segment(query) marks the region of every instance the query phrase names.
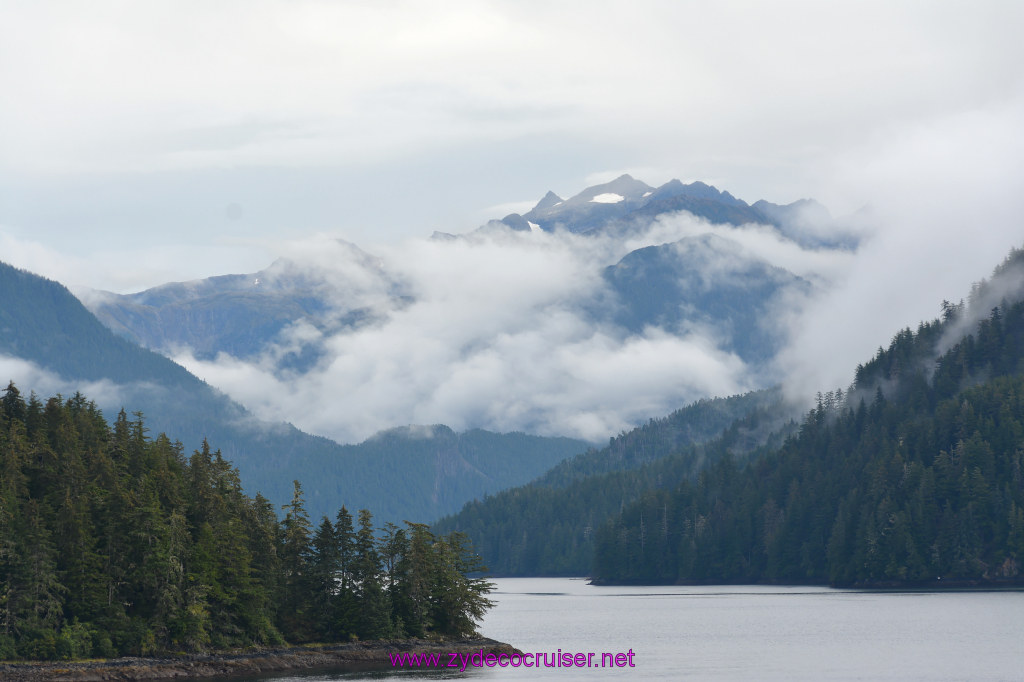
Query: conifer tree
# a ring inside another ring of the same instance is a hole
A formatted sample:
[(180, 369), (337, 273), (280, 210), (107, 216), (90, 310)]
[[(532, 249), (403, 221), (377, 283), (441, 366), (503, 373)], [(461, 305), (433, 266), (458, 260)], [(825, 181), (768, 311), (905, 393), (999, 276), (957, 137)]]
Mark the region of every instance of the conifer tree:
[(323, 517), (312, 539), (313, 555), (309, 569), (312, 594), (312, 610), (311, 617), (317, 638), (323, 641), (336, 641), (338, 637), (336, 615), (339, 593), (341, 553), (334, 526), (327, 517)]
[(382, 584), (382, 568), (370, 512), (364, 508), (357, 513), (359, 527), (356, 533), (354, 549), (354, 573), (355, 595), (358, 606), (357, 634), (362, 639), (376, 639), (391, 635), (390, 605)]
[(341, 640), (347, 640), (358, 632), (359, 611), (356, 594), (356, 572), (357, 568), (356, 539), (352, 516), (343, 504), (337, 513), (334, 528), (334, 535), (337, 548), (338, 567), (337, 580), (337, 594), (334, 607), (332, 628)]
[(296, 633), (299, 641), (308, 641), (313, 634), (310, 610), (310, 595), (312, 587), (308, 570), (311, 563), (311, 551), (310, 540), (311, 526), (304, 504), (301, 484), (295, 480), (292, 502), (282, 507), (286, 514), (282, 522), (281, 543), (280, 551), (282, 575), (281, 605), (279, 611), (280, 619), (286, 631)]

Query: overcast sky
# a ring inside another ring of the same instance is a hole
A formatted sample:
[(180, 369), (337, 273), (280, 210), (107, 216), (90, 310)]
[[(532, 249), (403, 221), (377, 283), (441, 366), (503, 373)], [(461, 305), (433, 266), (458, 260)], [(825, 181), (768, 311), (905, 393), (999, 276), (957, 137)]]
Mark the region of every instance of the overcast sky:
[(0, 259), (76, 286), (129, 292), (168, 281), (259, 269), (298, 243), (334, 235), (381, 253), (436, 230), (459, 233), (513, 210), (525, 210), (550, 189), (565, 197), (626, 171), (654, 186), (673, 178), (703, 180), (752, 203), (761, 197), (780, 204), (815, 196), (840, 217), (870, 204), (880, 227), (806, 316), (793, 322), (793, 344), (785, 355), (795, 384), (809, 389), (845, 385), (852, 365), (903, 326), (937, 314), (939, 300), (959, 298), (1014, 245), (1024, 244), (1024, 2), (666, 2), (399, 1), (32, 2), (0, 1)]
[[(556, 2), (455, 0), (436, 3), (386, 1), (26, 2), (0, 0), (0, 227), (4, 257), (75, 284), (126, 291), (174, 279), (259, 268), (274, 253), (276, 241), (327, 231), (367, 246), (407, 236), (469, 229), (517, 204), (536, 202), (549, 188), (564, 196), (626, 171), (654, 185), (672, 178), (705, 180), (750, 202), (764, 198), (781, 204), (812, 195), (840, 214), (879, 200), (877, 179), (913, 183), (918, 169), (958, 176), (966, 193), (1002, 160), (989, 155), (1020, 151), (1024, 2)], [(995, 124), (1002, 138), (983, 137), (968, 159), (953, 158), (931, 145), (952, 128), (969, 149)]]

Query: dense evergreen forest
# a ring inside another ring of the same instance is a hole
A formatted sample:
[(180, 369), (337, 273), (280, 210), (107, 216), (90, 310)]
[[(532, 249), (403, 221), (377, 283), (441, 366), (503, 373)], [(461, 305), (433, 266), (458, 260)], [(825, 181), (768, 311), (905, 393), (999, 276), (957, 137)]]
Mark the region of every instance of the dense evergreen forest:
[(282, 518), (264, 497), (243, 494), (237, 470), (207, 444), (187, 458), (181, 445), (162, 435), (150, 439), (140, 413), (130, 420), (123, 410), (110, 426), (94, 404), (81, 395), (26, 400), (11, 382), (0, 399), (0, 658), (60, 659), (205, 650), (254, 645), (416, 636), (460, 636), (470, 633), (489, 605), (487, 581), (469, 576), (483, 568), (463, 537), (455, 532), (440, 538), (422, 523), (375, 529), (370, 511), (361, 510), (355, 518), (343, 506), (334, 519), (310, 520), (298, 481)]
[(594, 578), (603, 583), (750, 582), (830, 583), (834, 585), (961, 584), (1020, 583), (1024, 554), (1024, 251), (1014, 251), (989, 281), (975, 285), (967, 305), (943, 303), (943, 318), (901, 332), (867, 364), (857, 368), (855, 383), (848, 392), (836, 391), (821, 396), (798, 430), (780, 449), (745, 466), (728, 456), (715, 461), (694, 480), (684, 480), (673, 490), (655, 489), (617, 514), (597, 532)]
[(536, 481), (467, 503), (460, 513), (437, 521), (438, 530), (465, 532), (495, 575), (589, 575), (594, 549), (594, 532), (609, 518), (653, 488), (667, 486), (694, 475), (726, 452), (735, 457), (746, 457), (770, 440), (780, 442), (791, 413), (777, 388), (726, 398), (704, 399), (611, 439), (607, 447), (584, 453), (560, 463)]

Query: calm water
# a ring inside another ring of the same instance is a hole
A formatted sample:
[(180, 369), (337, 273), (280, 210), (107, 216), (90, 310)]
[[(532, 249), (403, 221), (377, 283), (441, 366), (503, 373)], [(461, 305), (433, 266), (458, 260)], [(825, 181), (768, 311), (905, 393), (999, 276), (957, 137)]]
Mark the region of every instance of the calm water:
[(272, 678), (305, 682), (390, 678), (413, 679), (465, 678), (507, 681), (540, 679), (581, 680), (628, 678), (730, 681), (771, 680), (1024, 680), (1024, 591), (927, 593), (877, 593), (794, 587), (594, 587), (579, 579), (523, 579), (495, 579), (497, 604), (480, 628), (483, 634), (530, 652), (595, 652), (595, 662), (602, 652), (634, 652), (635, 668), (485, 668), (454, 675), (372, 674), (324, 674)]

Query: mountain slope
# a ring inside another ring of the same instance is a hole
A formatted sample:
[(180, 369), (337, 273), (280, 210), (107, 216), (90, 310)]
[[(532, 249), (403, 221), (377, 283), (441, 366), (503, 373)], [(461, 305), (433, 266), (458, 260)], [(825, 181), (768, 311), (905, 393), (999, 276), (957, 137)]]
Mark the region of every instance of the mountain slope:
[[(181, 439), (187, 450), (196, 449), (206, 438), (240, 469), (245, 489), (260, 492), (279, 505), (291, 499), (293, 478), (304, 481), (311, 514), (331, 513), (342, 505), (374, 509), (383, 521), (426, 520), (457, 510), (466, 500), (530, 480), (563, 459), (585, 449), (582, 441), (475, 432), (458, 435), (443, 429), (432, 430), (439, 435), (425, 448), (422, 438), (396, 433), (360, 445), (346, 446), (302, 432), (289, 424), (260, 422), (240, 406), (165, 357), (139, 347), (107, 329), (62, 285), (0, 263), (0, 356), (19, 358), (58, 376), (50, 380), (72, 393), (85, 382), (104, 382), (104, 395), (95, 399), (110, 418), (121, 409), (143, 412), (150, 433), (166, 432)], [(35, 387), (22, 385), (24, 393)]]
[(138, 349), (134, 344), (113, 335), (61, 285), (22, 270), (0, 263), (0, 292), (4, 293), (0, 308), (0, 353), (25, 359), (63, 375), (89, 380), (107, 379), (119, 383), (150, 381), (168, 386), (197, 386), (199, 381), (162, 355)]
[(989, 280), (976, 286), (967, 305), (944, 304), (944, 318), (902, 332), (870, 362), (857, 368), (856, 383), (847, 396), (829, 393), (805, 419), (796, 438), (745, 468), (727, 458), (715, 463), (694, 482), (684, 480), (673, 490), (652, 490), (599, 529), (594, 565), (596, 581), (608, 583), (743, 582), (827, 582), (837, 585), (927, 585), (1020, 583), (1024, 578), (1024, 358), (1024, 251), (1014, 251)]
[(320, 358), (321, 349), (313, 342), (319, 335), (354, 329), (377, 320), (382, 304), (399, 304), (403, 296), (401, 285), (385, 272), (376, 258), (352, 245), (337, 240), (330, 245), (330, 257), (337, 267), (326, 269), (280, 259), (257, 273), (217, 276), (199, 280), (171, 283), (124, 296), (100, 291), (87, 298), (91, 311), (111, 330), (147, 348), (169, 354), (186, 347), (199, 359), (213, 359), (220, 353), (246, 359), (258, 357), (272, 343), (284, 347), (278, 361), (281, 369), (307, 369)]
[(477, 429), (458, 434), (439, 424), (432, 427), (407, 427), (385, 431), (357, 445), (338, 445), (336, 459), (322, 461), (323, 471), (312, 475), (305, 487), (310, 500), (349, 499), (375, 501), (374, 511), (384, 520), (428, 521), (461, 508), (468, 500), (497, 492), (535, 477), (555, 464), (584, 450), (588, 444), (569, 438), (543, 437), (517, 433), (499, 434)]
[(812, 287), (810, 283), (788, 271), (743, 253), (739, 244), (713, 234), (705, 234), (666, 244), (638, 249), (604, 271), (604, 278), (622, 304), (612, 314), (613, 321), (635, 333), (641, 333), (645, 327), (657, 327), (679, 333), (692, 329), (713, 330), (723, 350), (734, 352), (746, 362), (756, 366), (765, 363), (777, 353), (783, 340), (783, 329), (773, 324), (777, 316), (770, 312), (784, 309), (789, 299), (810, 294)]
[(590, 232), (605, 225), (612, 220), (621, 218), (644, 205), (655, 189), (628, 175), (624, 175), (610, 182), (590, 187), (569, 199), (563, 200), (550, 193), (529, 212), (521, 216), (527, 221), (538, 225), (542, 230), (549, 231), (564, 229), (576, 233)]
[[(582, 454), (559, 464), (533, 482), (467, 504), (458, 514), (439, 520), (434, 526), (441, 532), (465, 531), (492, 572), (503, 575), (583, 575), (590, 572), (595, 530), (613, 514), (651, 488), (697, 474), (708, 463), (728, 452), (744, 457), (770, 438), (771, 433), (784, 425), (790, 412), (775, 389), (726, 398), (703, 400), (612, 439), (607, 447)], [(726, 431), (713, 448), (701, 446)]]

